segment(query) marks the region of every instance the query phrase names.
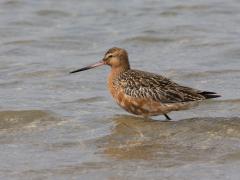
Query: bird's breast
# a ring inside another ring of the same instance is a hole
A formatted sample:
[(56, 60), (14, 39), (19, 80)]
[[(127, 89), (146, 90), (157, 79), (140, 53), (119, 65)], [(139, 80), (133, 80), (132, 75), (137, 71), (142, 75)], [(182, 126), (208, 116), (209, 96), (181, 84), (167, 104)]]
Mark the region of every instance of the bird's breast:
[(119, 80), (112, 78), (114, 77), (110, 74), (108, 78), (108, 89), (114, 99), (118, 105), (127, 111), (134, 114), (138, 115), (142, 115), (146, 116), (154, 114), (160, 114), (162, 113), (160, 109), (159, 108), (159, 103), (151, 101), (148, 100), (150, 99), (132, 97), (126, 94), (125, 91), (124, 86), (121, 86), (122, 83), (125, 83), (123, 82), (115, 82)]

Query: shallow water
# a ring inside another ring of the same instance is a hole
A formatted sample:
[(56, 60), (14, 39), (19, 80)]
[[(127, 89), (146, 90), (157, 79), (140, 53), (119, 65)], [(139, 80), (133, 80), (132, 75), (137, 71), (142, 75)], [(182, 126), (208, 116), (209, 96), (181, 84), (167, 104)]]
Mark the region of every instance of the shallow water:
[[(240, 167), (240, 144), (239, 140), (240, 124), (240, 68), (239, 38), (240, 34), (240, 2), (235, 0), (225, 1), (160, 1), (102, 1), (50, 0), (35, 1), (1, 0), (0, 7), (0, 108), (0, 179), (160, 179), (238, 179)], [(132, 67), (165, 75), (182, 84), (198, 88), (217, 92), (223, 96), (219, 99), (207, 101), (194, 109), (170, 114), (174, 122), (160, 122), (165, 119), (161, 116), (153, 118), (159, 121), (152, 121), (129, 115), (117, 106), (111, 99), (106, 87), (106, 78), (110, 68), (104, 67), (69, 76), (70, 71), (100, 60), (106, 50), (113, 46), (123, 47), (128, 50)]]

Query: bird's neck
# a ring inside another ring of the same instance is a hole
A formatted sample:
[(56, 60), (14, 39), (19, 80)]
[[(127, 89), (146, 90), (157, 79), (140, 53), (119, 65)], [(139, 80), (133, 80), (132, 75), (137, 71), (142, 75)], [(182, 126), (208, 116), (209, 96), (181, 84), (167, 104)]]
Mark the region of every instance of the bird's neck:
[(129, 70), (131, 68), (128, 66), (124, 67), (122, 66), (120, 67), (112, 67), (112, 68), (108, 76), (108, 87), (111, 92), (111, 89), (113, 89), (113, 85), (115, 80), (123, 73)]
[(113, 80), (114, 79), (120, 75), (122, 73), (129, 70), (130, 68), (129, 64), (128, 64), (124, 66), (113, 67), (112, 66), (111, 71), (109, 75), (110, 77), (111, 75)]
[(131, 67), (126, 68), (120, 67), (122, 68), (114, 68), (112, 67), (111, 71), (108, 76), (108, 82), (107, 80), (108, 89), (113, 97), (117, 96), (116, 95), (116, 91), (117, 92), (115, 88), (114, 82), (116, 81), (121, 74), (129, 70), (130, 68)]

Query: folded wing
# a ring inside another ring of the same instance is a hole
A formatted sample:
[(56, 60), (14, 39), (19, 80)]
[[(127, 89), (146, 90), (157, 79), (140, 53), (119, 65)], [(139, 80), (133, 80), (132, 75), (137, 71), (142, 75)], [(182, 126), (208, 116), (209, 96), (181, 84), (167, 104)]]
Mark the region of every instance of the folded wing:
[(121, 74), (115, 82), (123, 88), (126, 94), (132, 97), (141, 98), (151, 99), (154, 101), (162, 103), (174, 103), (194, 101), (200, 101), (205, 99), (221, 97), (213, 92), (203, 91), (179, 85), (167, 78), (156, 74), (150, 73), (145, 72), (137, 70), (130, 70)]

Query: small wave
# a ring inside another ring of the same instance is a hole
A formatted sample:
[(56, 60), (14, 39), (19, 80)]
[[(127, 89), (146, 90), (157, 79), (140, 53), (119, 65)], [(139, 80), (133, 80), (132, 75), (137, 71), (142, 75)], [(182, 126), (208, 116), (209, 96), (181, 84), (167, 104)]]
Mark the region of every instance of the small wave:
[(219, 99), (221, 100), (211, 100), (211, 103), (218, 103), (216, 104), (222, 103), (226, 104), (227, 103), (232, 104), (236, 104), (240, 105), (240, 99), (229, 99), (223, 100)]
[(21, 83), (21, 81), (14, 80), (12, 81), (4, 82), (0, 83), (0, 87), (3, 88), (7, 88), (17, 85)]
[(197, 11), (202, 10), (209, 10), (207, 9), (211, 8), (211, 6), (202, 4), (198, 4), (200, 5), (178, 5), (171, 8), (170, 8), (171, 10), (184, 11), (190, 11), (199, 10)]
[(163, 43), (174, 42), (175, 40), (176, 39), (165, 37), (166, 38), (162, 37), (162, 38), (151, 36), (137, 36), (135, 37), (129, 38), (124, 41), (129, 42), (135, 42), (150, 43), (156, 43), (161, 42)]
[(65, 102), (66, 103), (91, 103), (96, 102), (103, 101), (104, 98), (100, 96), (94, 96), (96, 97), (85, 98), (81, 98), (73, 101)]
[(170, 76), (170, 77), (179, 76), (177, 77), (186, 78), (205, 78), (211, 76), (219, 76), (231, 74), (240, 74), (240, 70), (236, 69), (226, 69), (224, 70), (214, 70), (210, 71), (194, 72), (183, 72), (172, 70), (171, 69)]
[(70, 16), (70, 14), (66, 12), (58, 10), (39, 10), (41, 11), (37, 11), (36, 14), (40, 16), (56, 17), (57, 18), (62, 17), (66, 17)]
[(16, 76), (22, 78), (34, 78), (32, 77), (38, 78), (38, 77), (40, 78), (49, 77), (47, 78), (52, 77), (58, 77), (63, 74), (68, 74), (68, 71), (61, 69), (57, 69), (53, 70), (42, 70), (31, 72), (27, 72), (17, 73)]
[(50, 124), (57, 123), (55, 122), (60, 120), (60, 118), (55, 115), (51, 112), (50, 111), (38, 110), (26, 110), (14, 111), (10, 110), (8, 111), (0, 111), (0, 118), (1, 116), (0, 125), (0, 131), (5, 130), (10, 130), (27, 129), (31, 128), (30, 129), (38, 127), (44, 127)]
[(12, 41), (4, 43), (4, 45), (30, 45), (37, 42), (36, 40), (15, 40), (13, 41)]

